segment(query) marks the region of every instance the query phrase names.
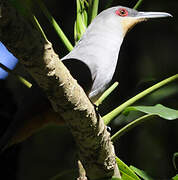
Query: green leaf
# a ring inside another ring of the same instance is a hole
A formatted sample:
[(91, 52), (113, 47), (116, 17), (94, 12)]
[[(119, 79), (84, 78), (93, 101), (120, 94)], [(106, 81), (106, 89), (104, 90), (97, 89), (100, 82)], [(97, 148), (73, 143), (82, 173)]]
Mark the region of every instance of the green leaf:
[(89, 0), (89, 5), (88, 12), (89, 18), (88, 23), (89, 25), (96, 16), (97, 16), (98, 12), (98, 10), (99, 0)]
[(164, 119), (169, 120), (174, 120), (178, 118), (178, 110), (175, 110), (164, 106), (160, 104), (158, 104), (154, 106), (132, 106), (125, 109), (123, 113), (126, 114), (131, 111), (139, 111), (149, 114), (154, 114), (159, 116)]
[(128, 100), (110, 112), (103, 117), (102, 118), (107, 126), (107, 124), (108, 124), (116, 117), (127, 107), (131, 105), (142, 98), (154, 91), (166, 85), (167, 84), (176, 80), (178, 80), (178, 74), (175, 75), (170, 77), (150, 87), (133, 97)]
[(173, 154), (173, 160), (172, 158), (174, 168), (177, 170), (176, 162), (175, 161), (178, 156), (178, 152), (177, 152)]
[(140, 180), (140, 179), (128, 166), (117, 157), (116, 158), (116, 162), (120, 171), (122, 175), (122, 178), (120, 179), (125, 180)]
[(134, 166), (130, 166), (131, 169), (138, 175), (145, 180), (153, 180), (146, 172), (135, 167)]
[(74, 27), (74, 38), (76, 43), (81, 37), (85, 31), (87, 27), (87, 23), (88, 17), (87, 12), (85, 8), (85, 2), (81, 0), (76, 0), (77, 10), (77, 16)]
[(88, 2), (85, 0), (86, 1), (82, 0), (80, 1), (81, 3), (82, 11), (82, 15), (83, 21), (86, 27), (88, 26), (88, 14), (86, 8), (87, 6), (88, 8)]
[(138, 1), (134, 7), (133, 8), (133, 9), (137, 9), (141, 4), (143, 1), (144, 0), (138, 0)]
[(56, 32), (59, 37), (62, 41), (68, 50), (69, 51), (70, 51), (74, 48), (73, 47), (71, 43), (68, 39), (67, 37), (62, 30), (56, 21), (47, 8), (43, 2), (43, 0), (36, 0), (36, 1), (38, 4), (43, 13), (46, 17)]
[[(159, 116), (167, 120), (174, 120), (178, 118), (178, 110), (171, 109), (164, 106), (160, 104), (158, 104), (154, 106), (133, 106), (129, 107), (124, 110), (123, 114), (126, 115), (131, 111), (140, 111), (145, 113), (147, 114), (134, 120), (122, 128), (114, 134), (111, 138), (112, 141), (114, 141), (119, 138), (127, 132), (138, 125), (144, 122), (148, 119), (152, 118), (154, 116)], [(177, 153), (176, 156), (178, 156)], [(174, 161), (173, 162), (174, 164)]]
[(178, 180), (178, 174), (171, 179), (173, 180)]

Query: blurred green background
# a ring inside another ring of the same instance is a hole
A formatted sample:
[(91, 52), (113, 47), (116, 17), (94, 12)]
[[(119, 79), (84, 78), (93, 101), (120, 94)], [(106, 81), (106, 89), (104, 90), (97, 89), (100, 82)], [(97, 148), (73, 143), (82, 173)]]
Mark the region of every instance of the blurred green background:
[[(112, 82), (119, 81), (119, 86), (112, 94), (102, 105), (99, 109), (101, 114), (105, 114), (139, 92), (159, 81), (178, 73), (178, 9), (178, 0), (172, 0), (167, 1), (159, 0), (156, 1), (152, 0), (147, 1), (145, 0), (138, 10), (145, 11), (164, 11), (172, 14), (174, 18), (156, 19), (136, 25), (126, 36), (120, 52), (118, 66)], [(7, 177), (6, 179), (31, 180), (47, 180), (63, 171), (76, 168), (77, 151), (76, 146), (68, 128), (62, 127), (49, 126), (19, 145), (14, 146), (5, 151), (0, 157), (0, 161), (1, 169), (0, 178)], [(178, 121), (167, 121), (160, 118), (155, 118), (149, 120), (130, 131), (115, 143), (116, 153), (126, 164), (135, 166), (146, 171), (157, 180), (165, 180), (177, 174), (172, 163), (172, 157), (174, 152), (178, 152)], [(11, 76), (5, 79), (0, 81), (1, 100), (0, 107), (0, 118), (2, 122), (1, 135), (3, 133), (16, 112), (21, 112), (24, 108), (30, 109), (44, 103), (44, 98), (40, 90), (35, 86), (29, 90), (17, 81)], [(45, 0), (44, 2), (63, 30), (72, 43), (73, 41), (73, 29), (76, 13), (75, 1), (71, 1)], [(153, 105), (160, 103), (171, 108), (178, 109), (178, 82), (170, 84), (146, 97), (138, 102), (139, 105)], [(39, 13), (39, 20), (43, 27), (47, 35), (48, 39), (52, 42), (56, 52), (61, 57), (68, 53), (58, 37), (43, 15)], [(113, 133), (122, 127), (126, 123), (136, 118), (140, 114), (132, 113), (126, 118), (121, 116), (112, 123), (112, 129), (111, 133)], [(116, 0), (112, 2), (112, 6), (121, 5), (129, 7), (133, 7), (137, 1)], [(23, 69), (19, 63), (15, 69), (28, 79), (31, 79)], [(105, 0), (100, 0), (99, 11), (103, 10), (108, 2)], [(71, 179), (71, 177), (65, 178), (61, 179)]]

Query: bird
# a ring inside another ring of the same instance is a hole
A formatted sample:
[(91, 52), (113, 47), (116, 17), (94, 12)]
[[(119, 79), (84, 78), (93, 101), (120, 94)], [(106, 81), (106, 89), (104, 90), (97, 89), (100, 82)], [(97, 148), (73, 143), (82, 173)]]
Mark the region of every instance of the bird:
[[(81, 38), (77, 43), (71, 52), (70, 52), (65, 56), (61, 59), (64, 64), (67, 68), (71, 74), (77, 81), (79, 85), (83, 88), (86, 94), (93, 104), (94, 104), (108, 87), (113, 77), (116, 67), (121, 46), (125, 36), (130, 29), (134, 27), (138, 23), (153, 18), (173, 17), (170, 13), (162, 12), (141, 12), (127, 7), (121, 6), (116, 6), (107, 9), (98, 14), (88, 27), (85, 32)], [(10, 130), (15, 129), (17, 132), (18, 128), (14, 128), (18, 123), (11, 124), (11, 128), (4, 135), (0, 141), (0, 149), (16, 143), (25, 139), (44, 126), (45, 123), (49, 123), (48, 119), (43, 123), (41, 119), (39, 124), (38, 119), (36, 115), (35, 118), (30, 120), (31, 123), (35, 123), (29, 129), (29, 122), (24, 125), (25, 127), (21, 124), (21, 128), (20, 128), (18, 133)], [(58, 116), (53, 116), (55, 117), (51, 119), (56, 119)], [(31, 132), (26, 132), (30, 129)], [(35, 126), (36, 122), (37, 126)]]
[(101, 12), (93, 21), (88, 27), (86, 31), (82, 37), (71, 52), (61, 59), (62, 61), (69, 70), (72, 75), (78, 82), (82, 87), (87, 95), (94, 104), (98, 99), (108, 87), (115, 71), (119, 53), (124, 37), (131, 28), (138, 23), (146, 20), (152, 18), (171, 17), (172, 15), (168, 13), (160, 12), (140, 12), (136, 10), (129, 8), (121, 6), (117, 6), (115, 7), (109, 8)]

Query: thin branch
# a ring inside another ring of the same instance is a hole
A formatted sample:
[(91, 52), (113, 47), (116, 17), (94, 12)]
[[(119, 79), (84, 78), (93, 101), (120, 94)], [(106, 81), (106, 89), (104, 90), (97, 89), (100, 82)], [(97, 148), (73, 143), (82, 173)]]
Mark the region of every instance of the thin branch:
[(0, 68), (1, 68), (7, 72), (13, 75), (23, 84), (27, 87), (30, 88), (32, 87), (32, 84), (24, 78), (21, 76), (17, 74), (10, 69), (6, 67), (6, 66), (1, 63), (0, 64)]

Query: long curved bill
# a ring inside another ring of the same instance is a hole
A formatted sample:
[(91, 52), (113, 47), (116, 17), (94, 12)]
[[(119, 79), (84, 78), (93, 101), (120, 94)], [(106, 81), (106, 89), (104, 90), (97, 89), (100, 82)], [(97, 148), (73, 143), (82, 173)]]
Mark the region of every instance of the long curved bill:
[(152, 18), (158, 18), (173, 17), (171, 14), (164, 12), (140, 12), (136, 11), (138, 12), (132, 17), (123, 18), (123, 21), (122, 19), (121, 23), (123, 27), (123, 32), (126, 34), (127, 31), (131, 29), (134, 25), (140, 22), (145, 21)]
[(151, 18), (159, 18), (170, 17), (174, 17), (170, 14), (165, 12), (138, 12), (137, 17), (138, 18), (148, 19)]

